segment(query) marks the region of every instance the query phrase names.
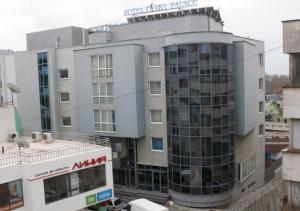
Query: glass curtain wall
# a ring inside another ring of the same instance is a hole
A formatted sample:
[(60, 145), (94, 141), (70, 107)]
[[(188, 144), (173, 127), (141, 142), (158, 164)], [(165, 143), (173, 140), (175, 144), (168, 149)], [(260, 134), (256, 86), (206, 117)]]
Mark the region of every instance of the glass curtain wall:
[(51, 127), (50, 106), (49, 94), (48, 69), (48, 53), (46, 52), (42, 52), (37, 54), (38, 60), (38, 65), (39, 83), (40, 103), (41, 115), (41, 119), (42, 131), (45, 132), (51, 131)]
[(168, 173), (169, 188), (175, 192), (186, 194), (201, 195), (209, 195), (222, 193), (230, 191), (233, 187), (234, 183), (234, 113), (233, 73), (231, 65), (233, 53), (233, 49), (232, 45), (218, 43), (214, 44), (207, 43), (205, 44), (195, 44), (171, 46), (165, 48), (167, 108), (168, 154), (168, 160), (169, 164)]

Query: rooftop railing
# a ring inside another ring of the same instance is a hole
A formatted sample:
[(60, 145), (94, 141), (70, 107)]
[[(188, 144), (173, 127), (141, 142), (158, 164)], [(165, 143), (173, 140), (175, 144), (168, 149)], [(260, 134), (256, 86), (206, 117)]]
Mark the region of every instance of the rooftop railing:
[[(3, 166), (26, 163), (28, 164), (48, 160), (55, 159), (84, 152), (96, 150), (105, 147), (110, 147), (110, 139), (107, 137), (103, 137), (95, 135), (89, 135), (69, 133), (59, 134), (53, 135), (54, 139), (76, 141), (83, 142), (78, 144), (70, 146), (64, 147), (58, 147), (58, 148), (43, 152), (32, 152), (30, 153), (25, 151), (25, 153), (21, 148), (21, 151), (17, 151), (14, 153), (7, 153), (0, 156), (0, 167)], [(23, 131), (20, 136), (25, 136), (25, 135), (29, 136), (28, 133), (30, 131)]]

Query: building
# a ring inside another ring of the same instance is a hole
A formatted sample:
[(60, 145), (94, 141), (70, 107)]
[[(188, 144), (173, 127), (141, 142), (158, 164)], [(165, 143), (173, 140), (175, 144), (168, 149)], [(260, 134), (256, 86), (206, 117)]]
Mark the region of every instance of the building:
[(290, 129), (290, 137), (289, 148), (283, 151), (283, 177), (289, 184), (289, 191), (288, 189), (289, 197), (289, 202), (290, 206), (296, 208), (294, 209), (300, 208), (299, 192), (300, 190), (300, 169), (299, 165), (300, 159), (300, 133), (299, 135), (300, 127), (300, 88), (300, 47), (299, 43), (300, 39), (299, 34), (300, 20), (290, 20), (286, 21), (283, 21), (283, 52), (289, 55), (289, 77), (290, 81), (289, 85), (285, 86), (283, 90), (283, 112), (284, 118), (289, 119)]
[(282, 160), (282, 150), (288, 148), (289, 144), (289, 130), (290, 132), (289, 124), (281, 122), (266, 122), (265, 125), (265, 142), (266, 162), (266, 168), (269, 168), (272, 164), (273, 162), (277, 161)]
[[(87, 141), (85, 143), (77, 141), (53, 139), (51, 134), (43, 134), (43, 139), (40, 133), (35, 133), (35, 138), (27, 137), (16, 137), (14, 141), (9, 134), (15, 134), (15, 124), (14, 107), (10, 105), (5, 107), (0, 107), (0, 122), (1, 126), (0, 135), (0, 145), (1, 149), (0, 160), (0, 210), (3, 211), (15, 210), (20, 211), (48, 211), (59, 210), (72, 211), (81, 209), (107, 200), (111, 200), (114, 194), (113, 189), (112, 164), (111, 157), (111, 149), (106, 140), (100, 140), (96, 143), (103, 145), (97, 145), (87, 142), (88, 138), (83, 136), (74, 138)], [(29, 143), (29, 148), (18, 147), (16, 143), (19, 139), (23, 143)], [(7, 127), (5, 129), (1, 128), (3, 124)]]
[(242, 37), (223, 31), (223, 24), (219, 11), (209, 7), (142, 14), (128, 18), (128, 22), (124, 24), (99, 26), (88, 29), (69, 27), (55, 29), (27, 34), (27, 51), (14, 52), (16, 78), (16, 82), (21, 89), (17, 105), (25, 129), (37, 131), (51, 131), (54, 135), (72, 133), (92, 134), (110, 138), (113, 152), (114, 183), (125, 191), (133, 188), (137, 192), (142, 191), (145, 196), (171, 197), (178, 204), (194, 207), (214, 207), (227, 204), (234, 199), (252, 191), (264, 184), (264, 42)]

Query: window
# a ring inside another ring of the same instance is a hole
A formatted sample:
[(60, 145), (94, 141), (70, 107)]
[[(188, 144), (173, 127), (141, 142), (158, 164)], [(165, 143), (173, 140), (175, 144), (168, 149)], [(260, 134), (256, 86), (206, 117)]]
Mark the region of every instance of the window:
[(138, 189), (152, 191), (159, 191), (165, 193), (169, 192), (167, 187), (168, 185), (167, 180), (168, 182), (167, 175), (167, 168), (163, 167), (146, 165), (137, 165), (138, 183)]
[(62, 92), (58, 93), (60, 94), (60, 102), (62, 103), (66, 103), (70, 102), (70, 99), (69, 92)]
[(71, 117), (62, 117), (61, 119), (62, 123), (61, 121), (62, 127), (71, 127)]
[(111, 77), (113, 76), (112, 59), (112, 54), (106, 54), (102, 55), (91, 56), (92, 64), (92, 76), (93, 78), (106, 77)]
[(163, 151), (163, 139), (161, 138), (152, 138), (152, 150), (155, 151)]
[(22, 180), (17, 180), (8, 183), (2, 184), (0, 184), (0, 210), (13, 210), (24, 206), (23, 195), (22, 184)]
[(61, 46), (61, 41), (60, 37), (56, 37), (56, 48), (60, 48)]
[(238, 164), (238, 180), (241, 182), (247, 179), (250, 175), (254, 173), (256, 169), (256, 155), (252, 155), (250, 158)]
[(160, 110), (151, 110), (150, 113), (150, 120), (152, 124), (161, 124), (162, 122), (162, 111)]
[(60, 69), (59, 72), (59, 78), (62, 79), (68, 79), (69, 75), (68, 77), (68, 69)]
[(259, 136), (263, 136), (264, 134), (264, 125), (262, 124), (260, 125), (259, 126)]
[(109, 82), (111, 83), (93, 83), (93, 104), (97, 105), (102, 104), (113, 104), (113, 98), (114, 92), (113, 87), (113, 83)]
[(160, 53), (149, 53), (148, 56), (148, 66), (151, 67), (159, 67), (160, 65)]
[(100, 188), (106, 185), (106, 176), (105, 165), (100, 165), (98, 166), (81, 170), (67, 174), (62, 175), (50, 178), (44, 180), (44, 190), (45, 200), (46, 204), (61, 200), (78, 194), (87, 192), (94, 189)]
[(160, 95), (161, 93), (161, 82), (159, 81), (155, 82), (149, 82), (149, 89), (150, 95)]
[(98, 132), (116, 132), (115, 112), (114, 110), (113, 110), (94, 110), (94, 115), (95, 131)]
[(259, 103), (259, 112), (264, 112), (264, 102), (262, 101), (260, 102)]
[(264, 65), (264, 58), (263, 54), (259, 54), (259, 63), (260, 65)]
[(51, 111), (50, 104), (49, 94), (48, 67), (48, 53), (46, 52), (40, 52), (38, 53), (37, 54), (38, 70), (39, 78), (39, 88), (40, 106), (42, 129), (43, 132), (51, 131), (51, 122), (50, 109)]
[(263, 89), (264, 83), (263, 85), (264, 81), (263, 83), (263, 78), (259, 78), (259, 90), (263, 90)]

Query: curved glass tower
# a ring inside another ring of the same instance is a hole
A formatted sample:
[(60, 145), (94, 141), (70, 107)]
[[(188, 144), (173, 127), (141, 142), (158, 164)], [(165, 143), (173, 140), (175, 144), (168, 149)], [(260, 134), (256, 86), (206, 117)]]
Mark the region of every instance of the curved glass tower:
[(165, 47), (167, 109), (168, 151), (169, 173), (169, 190), (173, 200), (180, 204), (191, 206), (207, 206), (211, 203), (217, 205), (219, 201), (224, 203), (234, 185), (234, 109), (233, 77), (231, 64), (233, 55), (232, 45), (219, 43), (200, 43), (198, 44), (176, 45)]

